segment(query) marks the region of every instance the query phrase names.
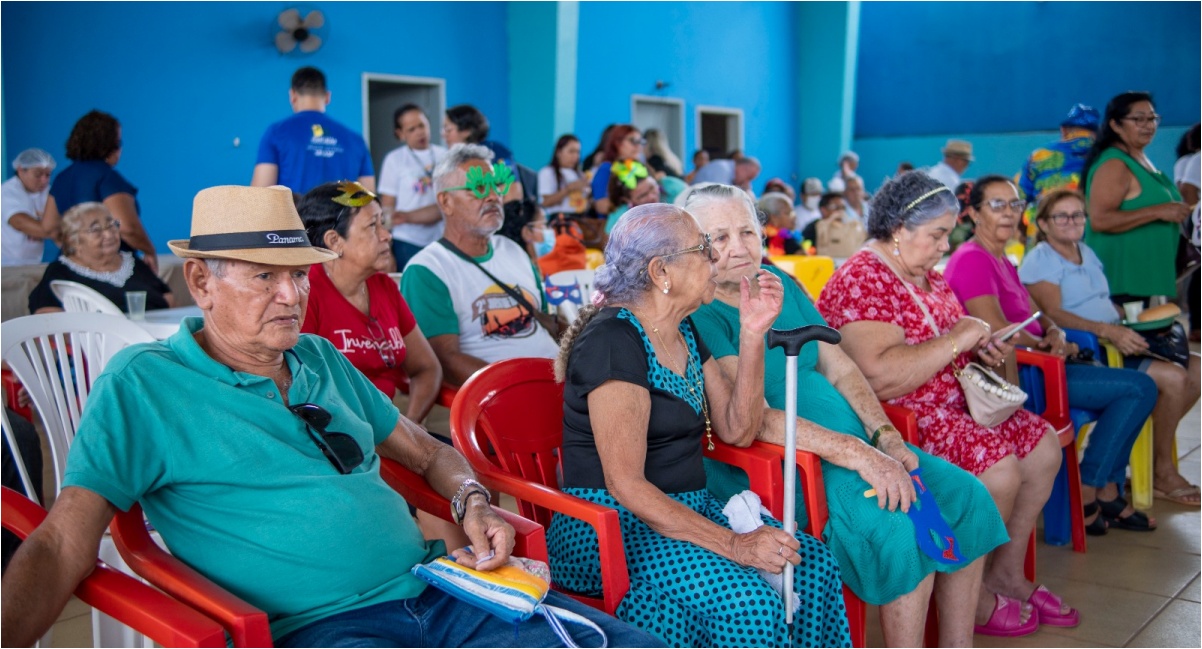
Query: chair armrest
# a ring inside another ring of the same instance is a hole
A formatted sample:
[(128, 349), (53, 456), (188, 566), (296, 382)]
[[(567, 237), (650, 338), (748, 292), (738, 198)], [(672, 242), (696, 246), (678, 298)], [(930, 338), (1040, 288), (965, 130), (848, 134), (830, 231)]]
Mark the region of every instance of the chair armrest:
[(704, 455), (710, 459), (742, 469), (748, 476), (751, 490), (759, 496), (763, 506), (771, 512), (779, 521), (783, 516), (783, 473), (782, 469), (783, 447), (777, 447), (775, 451), (769, 445), (754, 441), (751, 446), (740, 448), (715, 439), (713, 450), (707, 450), (707, 441), (703, 439), (702, 443)]
[(274, 645), (267, 614), (234, 595), (159, 547), (148, 534), (140, 505), (135, 504), (128, 512), (118, 513), (110, 527), (114, 543), (122, 557), (133, 571), (151, 584), (220, 623), (230, 635), (235, 647), (265, 647)]
[(902, 436), (904, 441), (915, 446), (921, 446), (921, 437), (919, 432), (915, 413), (907, 408), (890, 404), (882, 400), (881, 404), (882, 408), (894, 426)]
[(516, 477), (499, 470), (480, 465), (473, 466), (482, 481), (493, 491), (508, 493), (518, 499), (585, 522), (593, 528), (598, 538), (603, 590), (603, 604), (605, 612), (613, 614), (629, 589), (629, 575), (618, 513), (615, 509), (593, 503), (531, 481)]
[(1016, 357), (1020, 367), (1026, 366), (1038, 369), (1043, 375), (1044, 401), (1044, 410), (1039, 414), (1060, 431), (1071, 425), (1067, 395), (1066, 374), (1064, 360), (1054, 355), (1023, 348), (1016, 348)]
[[(409, 503), (418, 509), (424, 511), (448, 521), (453, 521), (450, 509), (450, 501), (432, 489), (423, 478), (405, 468), (396, 461), (386, 458), (381, 458), (380, 476)], [(514, 554), (547, 562), (548, 556), (544, 529), (541, 525), (523, 517), (493, 505), (493, 510), (515, 529), (515, 541)]]
[(1082, 349), (1089, 349), (1094, 353), (1094, 357), (1101, 360), (1101, 350), (1098, 337), (1091, 332), (1083, 330), (1064, 328), (1063, 330), (1066, 335), (1066, 341), (1075, 344)]
[[(225, 632), (219, 624), (191, 608), (148, 586), (97, 561), (93, 572), (76, 586), (75, 595), (84, 602), (164, 646), (199, 647), (225, 647)], [(46, 518), (46, 511), (29, 499), (6, 487), (2, 491), (2, 526), (23, 540)]]

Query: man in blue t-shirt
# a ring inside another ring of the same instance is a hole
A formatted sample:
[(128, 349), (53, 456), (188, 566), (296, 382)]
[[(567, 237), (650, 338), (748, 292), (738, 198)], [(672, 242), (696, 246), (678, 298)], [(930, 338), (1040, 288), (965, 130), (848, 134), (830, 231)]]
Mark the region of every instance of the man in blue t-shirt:
[(296, 193), (304, 194), (319, 184), (341, 180), (354, 179), (370, 190), (375, 190), (374, 171), (367, 146), (361, 136), (324, 114), (331, 95), (327, 88), (325, 75), (314, 67), (302, 67), (293, 74), (289, 96), (294, 115), (269, 126), (261, 139), (251, 183), (252, 186), (284, 185)]

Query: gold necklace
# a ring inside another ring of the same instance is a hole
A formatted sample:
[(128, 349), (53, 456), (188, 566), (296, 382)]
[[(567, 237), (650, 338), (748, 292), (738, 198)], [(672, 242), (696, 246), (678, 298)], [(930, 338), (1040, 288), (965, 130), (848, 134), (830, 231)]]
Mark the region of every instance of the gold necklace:
[[(705, 423), (707, 446), (707, 451), (713, 451), (715, 447), (712, 436), (712, 427), (708, 409), (708, 405), (703, 386), (700, 380), (694, 382), (700, 390), (700, 399)], [(684, 378), (689, 391), (694, 397), (698, 396), (697, 391), (693, 385), (689, 383), (688, 376), (692, 361), (692, 357), (688, 350), (687, 343), (678, 328), (677, 333), (682, 345), (686, 350), (686, 363), (684, 367)], [(658, 328), (652, 325), (652, 329), (672, 364), (676, 366), (677, 362), (662, 337)]]

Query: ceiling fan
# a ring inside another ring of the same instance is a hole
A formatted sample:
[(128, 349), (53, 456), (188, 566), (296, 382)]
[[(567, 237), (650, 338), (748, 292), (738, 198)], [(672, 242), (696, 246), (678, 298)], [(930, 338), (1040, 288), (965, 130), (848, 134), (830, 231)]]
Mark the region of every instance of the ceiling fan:
[(321, 32), (325, 25), (325, 18), (321, 11), (312, 10), (302, 19), (299, 9), (291, 8), (280, 13), (277, 20), (281, 30), (275, 36), (275, 45), (280, 52), (285, 54), (297, 49), (302, 53), (312, 53), (319, 49), (323, 43)]

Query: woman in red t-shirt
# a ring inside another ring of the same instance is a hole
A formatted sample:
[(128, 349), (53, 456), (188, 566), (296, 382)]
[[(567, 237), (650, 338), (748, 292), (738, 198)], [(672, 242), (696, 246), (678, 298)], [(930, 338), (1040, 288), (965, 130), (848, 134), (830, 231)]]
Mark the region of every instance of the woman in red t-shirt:
[(338, 183), (327, 183), (314, 188), (301, 199), (298, 208), (311, 244), (339, 253), (339, 257), (331, 261), (313, 265), (310, 272), (310, 297), (301, 332), (317, 334), (329, 340), (390, 399), (408, 382), (409, 401), (406, 416), (419, 424), (428, 414), (441, 388), (442, 370), (433, 351), (401, 296), (396, 283), (384, 272), (390, 261), (390, 235), (375, 195), (355, 182), (346, 181)]

